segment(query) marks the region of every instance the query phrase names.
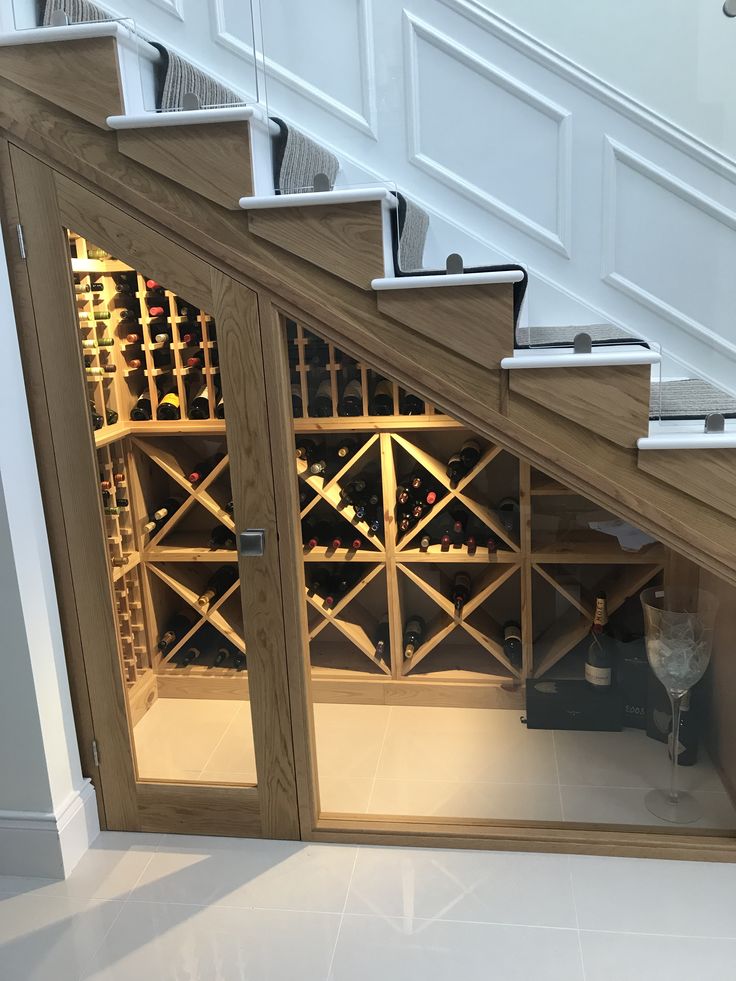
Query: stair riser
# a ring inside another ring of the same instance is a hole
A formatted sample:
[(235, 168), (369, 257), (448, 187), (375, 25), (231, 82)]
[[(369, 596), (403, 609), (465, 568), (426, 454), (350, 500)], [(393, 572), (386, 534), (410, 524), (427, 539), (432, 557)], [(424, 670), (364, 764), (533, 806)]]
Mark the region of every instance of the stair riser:
[(514, 419), (514, 401), (520, 397), (531, 400), (625, 448), (635, 448), (637, 439), (648, 432), (651, 369), (649, 365), (617, 365), (585, 368), (563, 368), (517, 369), (509, 372), (509, 415)]
[(673, 486), (696, 499), (710, 505), (732, 519), (736, 516), (736, 449), (700, 450), (657, 450), (639, 451), (638, 464), (639, 469)]

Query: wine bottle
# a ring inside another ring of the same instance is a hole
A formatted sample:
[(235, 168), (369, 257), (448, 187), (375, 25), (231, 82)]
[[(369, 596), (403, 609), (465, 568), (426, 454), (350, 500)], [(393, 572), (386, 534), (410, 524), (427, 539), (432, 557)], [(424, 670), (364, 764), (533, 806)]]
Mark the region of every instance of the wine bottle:
[(216, 403), (215, 412), (215, 417), (218, 419), (225, 419), (225, 410), (223, 397), (220, 395)]
[(522, 642), (520, 625), (514, 621), (508, 621), (504, 624), (503, 649), (505, 654), (510, 663), (515, 667), (521, 667), (522, 657)]
[(608, 622), (607, 601), (605, 592), (599, 592), (596, 597), (594, 615), (585, 665), (585, 678), (589, 685), (598, 690), (611, 688), (612, 682), (612, 646)]
[(193, 485), (201, 482), (205, 477), (209, 475), (212, 471), (224, 458), (225, 454), (221, 452), (216, 452), (204, 460), (197, 463), (189, 474), (188, 479)]
[(89, 404), (90, 408), (90, 413), (93, 430), (97, 431), (103, 427), (104, 423), (103, 416), (98, 411), (94, 402), (91, 400)]
[(230, 499), (225, 505), (225, 512), (232, 517), (234, 514), (234, 501)]
[(126, 479), (124, 474), (120, 472), (113, 473), (113, 481), (116, 485), (120, 485), (126, 483)]
[(93, 319), (95, 322), (99, 321), (103, 321), (111, 319), (111, 312), (103, 310), (95, 309), (93, 313)]
[(182, 651), (179, 657), (179, 663), (183, 666), (187, 666), (200, 658), (203, 649), (199, 645), (199, 643), (191, 643)]
[(363, 392), (361, 383), (358, 378), (352, 378), (345, 384), (339, 406), (339, 415), (347, 417), (353, 417), (362, 415), (363, 411)]
[(520, 520), (519, 503), (516, 499), (508, 497), (501, 500), (497, 506), (498, 517), (505, 531), (511, 535), (518, 534)]
[(303, 416), (303, 400), (301, 386), (300, 384), (291, 384), (292, 416), (295, 418), (299, 418)]
[(185, 345), (190, 346), (198, 346), (202, 341), (202, 332), (200, 326), (193, 324), (181, 324), (179, 330), (181, 342)]
[(419, 545), (420, 551), (425, 552), (429, 549), (431, 543), (431, 539), (429, 535), (425, 534), (420, 539)]
[(466, 511), (460, 509), (456, 509), (451, 513), (452, 523), (450, 530), (450, 536), (453, 547), (458, 547), (462, 545), (466, 538), (466, 528), (468, 515)]
[(390, 632), (388, 615), (384, 614), (377, 626), (374, 636), (374, 650), (376, 658), (383, 661), (388, 660), (390, 649)]
[(102, 337), (97, 339), (97, 346), (102, 348), (114, 346), (114, 338)]
[(180, 402), (178, 393), (174, 391), (170, 391), (161, 398), (156, 412), (158, 420), (174, 420), (179, 419), (181, 415), (180, 408)]
[(126, 343), (131, 344), (140, 344), (141, 338), (141, 334), (131, 332), (126, 335), (124, 339)]
[(131, 420), (136, 421), (147, 421), (152, 419), (152, 406), (150, 396), (146, 393), (142, 393), (138, 398), (135, 405), (131, 410), (130, 415)]
[(451, 592), (451, 598), (453, 602), (456, 616), (461, 616), (464, 606), (470, 598), (472, 593), (472, 581), (467, 573), (463, 571), (459, 571), (455, 575)]
[(343, 438), (336, 451), (336, 455), (341, 464), (341, 465), (348, 461), (346, 460), (353, 455), (357, 448), (357, 442), (354, 438), (346, 437), (348, 438)]
[(166, 316), (167, 312), (164, 306), (159, 305), (158, 297), (154, 303), (149, 303), (148, 308), (149, 316), (152, 318), (161, 318)]
[(128, 508), (129, 504), (129, 500), (123, 496), (116, 496), (116, 502), (115, 500), (116, 507), (121, 508), (119, 509), (124, 509)]
[(478, 441), (471, 438), (464, 442), (459, 451), (461, 460), (467, 471), (471, 470), (478, 462), (481, 456), (481, 447)]
[(144, 525), (144, 531), (149, 533), (156, 530), (169, 520), (173, 515), (181, 506), (183, 502), (180, 498), (173, 497), (169, 497), (158, 506), (151, 514), (148, 521)]
[(308, 536), (305, 541), (308, 548), (313, 548), (319, 546), (334, 550), (342, 547), (342, 540), (327, 520), (321, 520), (315, 523), (305, 522), (304, 534)]
[(138, 319), (138, 313), (136, 310), (129, 308), (120, 308), (116, 310), (121, 322), (126, 322), (133, 321)]
[(422, 415), (425, 411), (425, 404), (423, 400), (413, 393), (406, 392), (401, 395), (399, 406), (399, 412), (403, 415)]
[(423, 643), (426, 627), (424, 619), (418, 615), (414, 615), (406, 621), (403, 634), (403, 648), (404, 658), (408, 659), (412, 658), (417, 649)]
[(94, 260), (107, 260), (112, 258), (108, 252), (99, 247), (87, 244), (87, 258)]
[(446, 469), (446, 475), (450, 481), (450, 486), (454, 489), (467, 471), (459, 452), (454, 454), (449, 458)]
[(190, 419), (208, 419), (210, 416), (210, 403), (208, 385), (204, 383), (189, 404), (188, 414)]
[(333, 415), (333, 406), (331, 382), (329, 376), (322, 379), (318, 385), (310, 403), (309, 411), (311, 417), (329, 417)]
[(194, 352), (186, 358), (185, 365), (188, 367), (200, 369), (205, 366), (205, 357), (204, 350), (200, 348), (200, 349)]
[(192, 615), (188, 613), (177, 613), (168, 622), (166, 629), (160, 638), (157, 646), (160, 653), (165, 653), (169, 648), (173, 646), (190, 630), (194, 623)]
[(119, 416), (118, 411), (111, 409), (106, 409), (106, 421), (108, 426), (111, 426), (118, 422)]
[(384, 416), (393, 414), (394, 408), (393, 383), (386, 379), (380, 379), (376, 384), (374, 389), (370, 407), (371, 415)]
[(313, 440), (309, 439), (301, 439), (296, 442), (295, 452), (297, 459), (307, 464), (311, 464), (317, 457), (319, 451), (317, 443)]
[(208, 609), (210, 605), (218, 600), (238, 580), (238, 575), (237, 568), (233, 565), (220, 567), (215, 573), (211, 575), (204, 590), (197, 598), (197, 605), (203, 609)]
[(469, 535), (466, 539), (465, 544), (467, 551), (468, 555), (475, 555), (477, 550), (477, 543), (476, 539), (473, 535)]
[(223, 525), (219, 524), (213, 528), (209, 538), (208, 547), (212, 549), (226, 549), (231, 550), (236, 547), (236, 540), (235, 533)]
[(142, 368), (144, 364), (143, 360), (139, 357), (135, 357), (127, 360), (127, 366), (129, 370), (138, 370)]
[(99, 282), (93, 282), (95, 283), (88, 284), (74, 283), (74, 289), (76, 294), (84, 294), (90, 292), (102, 292), (104, 289), (104, 284)]

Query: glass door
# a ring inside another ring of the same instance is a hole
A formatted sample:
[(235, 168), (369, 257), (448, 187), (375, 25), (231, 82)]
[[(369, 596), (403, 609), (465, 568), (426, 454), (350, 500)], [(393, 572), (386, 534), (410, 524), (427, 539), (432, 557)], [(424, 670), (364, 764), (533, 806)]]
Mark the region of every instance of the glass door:
[[(63, 477), (78, 617), (84, 625), (83, 652), (99, 766), (96, 782), (103, 798), (109, 828), (298, 837), (284, 648), (271, 463), (256, 295), (119, 210), (33, 161), (24, 168), (17, 153), (13, 163), (29, 258), (28, 267), (49, 404), (76, 470)], [(45, 196), (46, 213), (59, 219), (51, 229), (38, 208)], [(44, 322), (53, 310), (53, 331)]]

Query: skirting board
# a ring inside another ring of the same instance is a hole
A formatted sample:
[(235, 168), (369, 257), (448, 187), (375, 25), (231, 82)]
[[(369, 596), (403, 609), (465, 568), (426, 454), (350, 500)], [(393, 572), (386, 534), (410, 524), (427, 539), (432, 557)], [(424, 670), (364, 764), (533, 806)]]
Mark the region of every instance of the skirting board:
[(100, 831), (95, 791), (88, 778), (79, 790), (72, 793), (55, 812), (26, 812), (0, 811), (0, 875), (26, 876), (59, 879), (67, 878)]

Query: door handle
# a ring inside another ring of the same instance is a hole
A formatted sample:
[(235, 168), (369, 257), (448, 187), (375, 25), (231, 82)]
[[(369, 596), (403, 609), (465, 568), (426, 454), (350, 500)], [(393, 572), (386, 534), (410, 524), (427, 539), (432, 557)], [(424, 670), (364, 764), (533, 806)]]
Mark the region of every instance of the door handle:
[(248, 557), (263, 556), (265, 547), (265, 529), (247, 529), (239, 533), (239, 551), (240, 555)]

